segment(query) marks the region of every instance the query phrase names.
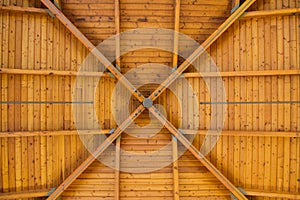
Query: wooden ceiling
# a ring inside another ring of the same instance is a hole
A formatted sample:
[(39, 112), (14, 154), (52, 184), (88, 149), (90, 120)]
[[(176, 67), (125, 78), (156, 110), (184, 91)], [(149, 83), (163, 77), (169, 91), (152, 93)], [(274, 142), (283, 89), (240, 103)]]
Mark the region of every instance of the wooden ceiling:
[[(45, 0), (0, 0), (0, 64), (0, 98), (0, 199), (58, 199), (122, 199), (126, 200), (149, 199), (181, 199), (185, 200), (202, 199), (300, 199), (300, 85), (300, 67), (299, 0), (249, 0), (243, 1), (231, 0), (81, 0), (50, 1)], [(187, 59), (177, 55), (191, 47), (179, 42), (176, 34), (167, 36), (158, 31), (155, 35), (147, 33), (137, 38), (125, 37), (118, 41), (108, 56), (93, 48), (115, 34), (142, 28), (157, 28), (174, 30), (186, 35), (202, 45)], [(124, 46), (131, 44), (136, 48), (143, 47), (148, 40), (160, 45), (171, 44), (173, 52), (152, 48), (124, 52)], [(220, 103), (214, 102), (212, 95), (220, 98), (217, 81), (221, 79), (227, 97)], [(160, 81), (164, 84), (150, 84), (137, 88), (138, 78), (150, 81)], [(143, 106), (146, 98), (166, 111), (162, 113), (153, 106), (148, 109)], [(205, 136), (208, 129), (218, 132), (222, 126), (222, 136)], [(141, 66), (146, 67), (143, 73), (124, 75)], [(203, 155), (217, 137), (218, 141), (205, 157)], [(124, 101), (125, 91), (129, 91), (129, 104)], [(224, 117), (224, 125), (217, 121), (214, 117)], [(162, 70), (160, 64), (174, 70)], [(114, 91), (118, 84), (124, 85), (120, 90)], [(213, 70), (214, 62), (220, 73)], [(116, 116), (123, 120), (117, 125)], [(189, 83), (192, 90), (188, 90), (185, 81)], [(162, 127), (160, 121), (168, 120)], [(140, 127), (129, 125), (132, 121)], [(78, 73), (84, 64), (84, 72)], [(125, 113), (125, 107), (133, 114)]]

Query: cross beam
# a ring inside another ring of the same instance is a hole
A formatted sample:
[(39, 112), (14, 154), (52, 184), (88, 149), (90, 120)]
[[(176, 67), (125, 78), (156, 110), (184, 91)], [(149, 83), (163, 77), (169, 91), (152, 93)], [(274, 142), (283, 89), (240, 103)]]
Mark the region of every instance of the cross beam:
[(41, 1), (54, 15), (56, 17), (63, 23), (70, 32), (72, 32), (83, 45), (88, 48), (88, 49), (99, 61), (103, 63), (106, 68), (127, 88), (141, 103), (145, 99), (143, 95), (134, 87), (128, 79), (126, 79), (116, 67), (112, 65), (110, 61), (92, 44), (85, 36), (58, 8), (49, 0), (41, 0)]
[(218, 169), (206, 159), (204, 155), (191, 144), (182, 134), (182, 133), (173, 126), (156, 108), (152, 107), (148, 109), (157, 119), (163, 123), (168, 130), (189, 150), (212, 174), (218, 179), (219, 179), (222, 184), (229, 190), (239, 199), (247, 200), (247, 199), (242, 192), (231, 183)]
[(120, 125), (97, 149), (96, 149), (85, 161), (68, 176), (55, 190), (47, 199), (48, 200), (54, 200), (58, 198), (63, 192), (66, 189), (76, 180), (82, 172), (86, 169), (104, 152), (121, 134), (145, 109), (141, 104), (121, 125)]
[(201, 46), (196, 49), (172, 74), (161, 84), (160, 85), (148, 98), (152, 99), (152, 101), (153, 101), (158, 98), (160, 94), (174, 82), (190, 65), (192, 63), (200, 56), (218, 39), (235, 21), (240, 18), (243, 14), (256, 0), (247, 0), (221, 25), (220, 26), (210, 37), (203, 42)]

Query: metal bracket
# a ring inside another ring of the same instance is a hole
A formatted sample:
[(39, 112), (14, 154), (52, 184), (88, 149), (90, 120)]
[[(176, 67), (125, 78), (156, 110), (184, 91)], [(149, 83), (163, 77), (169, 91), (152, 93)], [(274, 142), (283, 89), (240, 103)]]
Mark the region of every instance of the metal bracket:
[(53, 2), (56, 7), (60, 10), (62, 10), (61, 5), (60, 7), (59, 3), (55, 0)]
[(115, 128), (114, 128), (110, 130), (108, 134), (110, 134), (115, 133), (113, 132), (117, 129)]
[(231, 14), (232, 14), (241, 6), (238, 4), (233, 8), (232, 7)]
[(49, 15), (53, 18), (55, 18), (55, 16), (49, 9), (45, 9)]
[(174, 67), (173, 67), (171, 71), (172, 71), (172, 73), (176, 71), (178, 67), (176, 66)]
[[(245, 195), (246, 195), (248, 194), (244, 191), (246, 190), (244, 190), (240, 187), (237, 187), (238, 191), (239, 189), (241, 193)], [(235, 194), (230, 193), (231, 198), (234, 200), (238, 200), (238, 198), (233, 195)]]
[(121, 67), (117, 65), (115, 67), (120, 71), (121, 71)]
[(120, 141), (121, 139), (121, 134), (116, 140), (116, 142)]
[(181, 134), (186, 135), (186, 134), (182, 129), (178, 129), (178, 130)]
[(46, 195), (46, 197), (50, 196), (55, 190), (56, 188), (55, 187), (51, 189)]
[(177, 142), (178, 141), (176, 137), (173, 135), (172, 134), (172, 139)]

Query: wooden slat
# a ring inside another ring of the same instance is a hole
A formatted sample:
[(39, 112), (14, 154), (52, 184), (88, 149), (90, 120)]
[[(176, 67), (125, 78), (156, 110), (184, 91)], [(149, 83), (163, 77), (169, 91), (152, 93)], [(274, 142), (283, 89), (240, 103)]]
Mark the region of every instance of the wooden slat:
[(116, 38), (115, 36), (116, 44), (116, 63), (119, 67), (121, 66), (120, 59), (120, 35), (119, 37), (120, 31), (120, 19), (121, 21), (120, 16), (120, 0), (115, 0), (115, 6), (114, 4), (115, 10), (115, 30)]

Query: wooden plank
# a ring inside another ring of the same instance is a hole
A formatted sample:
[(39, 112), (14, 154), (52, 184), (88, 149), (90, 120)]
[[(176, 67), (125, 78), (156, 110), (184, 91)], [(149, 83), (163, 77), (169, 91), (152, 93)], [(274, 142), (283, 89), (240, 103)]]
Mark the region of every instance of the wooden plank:
[(0, 193), (0, 199), (17, 199), (30, 198), (41, 197), (45, 197), (50, 190), (51, 189), (44, 189), (40, 190), (30, 191), (14, 192), (4, 193)]
[(248, 199), (241, 192), (241, 191), (234, 186), (223, 174), (218, 171), (216, 167), (215, 167), (203, 156), (201, 152), (196, 149), (173, 125), (156, 109), (152, 107), (148, 109), (153, 115), (163, 123), (165, 123), (166, 128), (170, 130), (171, 133), (192, 153), (209, 171), (219, 179), (221, 183), (223, 183), (225, 187), (233, 193), (237, 198), (242, 199)]
[(119, 136), (116, 141), (116, 153), (115, 157), (116, 155), (115, 162), (115, 189), (114, 193), (115, 197), (115, 200), (119, 200), (120, 198), (120, 162), (121, 156), (120, 158), (121, 144), (121, 136)]
[(30, 13), (39, 14), (47, 15), (49, 14), (46, 9), (37, 8), (33, 7), (27, 7), (23, 6), (25, 7), (17, 6), (0, 6), (0, 10), (3, 11), (20, 12)]
[(179, 176), (178, 167), (179, 169), (178, 160), (178, 146), (177, 139), (174, 137), (172, 137), (172, 144), (173, 168), (173, 190), (174, 200), (178, 200), (180, 199), (179, 182)]
[[(220, 135), (227, 136), (243, 136), (264, 137), (293, 137), (297, 138), (300, 137), (300, 132), (296, 131), (246, 131), (248, 130), (242, 131), (237, 131), (233, 130), (227, 131), (229, 130), (223, 130)], [(4, 138), (15, 137), (20, 137), (41, 136), (60, 136), (77, 135), (79, 131), (75, 130), (59, 130), (57, 131), (26, 131), (6, 132), (4, 131), (0, 132), (0, 137), (6, 137)], [(110, 130), (108, 129), (104, 129), (100, 131), (96, 129), (97, 130), (80, 130), (80, 134), (87, 135), (108, 134)], [(203, 135), (207, 134), (207, 130), (195, 130), (183, 129), (183, 131), (187, 134), (194, 134)], [(211, 133), (213, 135), (218, 135), (217, 130), (214, 134), (213, 129)], [(149, 132), (152, 132), (152, 129), (149, 129)]]
[(98, 60), (102, 62), (107, 69), (129, 90), (141, 103), (144, 99), (143, 95), (139, 92), (136, 89), (119, 71), (116, 67), (115, 68), (106, 57), (83, 35), (64, 15), (55, 5), (48, 0), (41, 0), (41, 1), (45, 6), (49, 8), (49, 9), (66, 27), (67, 28), (77, 37), (79, 41), (81, 41), (84, 46), (88, 48), (88, 49)]
[(119, 67), (121, 66), (120, 59), (120, 35), (119, 37), (120, 31), (120, 19), (121, 21), (120, 16), (120, 0), (115, 0), (115, 5), (114, 3), (115, 11), (115, 32), (116, 36), (115, 38), (116, 46), (115, 55), (116, 59), (116, 63)]
[[(225, 77), (231, 77), (252, 76), (267, 76), (288, 75), (298, 75), (300, 74), (300, 70), (291, 70), (287, 69), (289, 70), (275, 70), (243, 71), (218, 72), (220, 73), (213, 72), (209, 72), (191, 73), (185, 73), (184, 72), (183, 77), (187, 78), (206, 77), (216, 77), (220, 76)], [(36, 70), (18, 69), (4, 68), (0, 68), (0, 74), (29, 75), (37, 75), (58, 76), (85, 76), (98, 77), (103, 76), (108, 77), (110, 76), (106, 73), (100, 72), (80, 72), (74, 71), (52, 70)]]
[[(22, 162), (21, 164), (22, 159), (21, 138), (16, 138), (15, 141), (15, 164), (16, 176), (15, 174), (16, 181), (15, 179), (16, 185), (16, 192), (18, 192), (22, 190)], [(22, 36), (22, 15), (18, 14), (16, 14), (16, 19), (15, 23), (16, 27), (15, 26), (16, 32), (16, 38), (21, 38)], [(15, 121), (15, 130), (20, 130), (21, 128), (21, 105), (19, 105), (15, 107), (15, 117), (14, 115)], [(20, 42), (16, 42), (16, 46), (15, 63), (16, 66), (21, 67), (22, 51), (22, 45)], [(15, 100), (20, 102), (21, 98), (21, 93), (18, 91), (21, 91), (21, 76), (16, 76), (15, 81)], [(15, 3), (19, 6), (22, 5), (22, 1), (19, 0)]]
[(173, 67), (177, 67), (178, 61), (178, 38), (179, 40), (178, 36), (180, 21), (180, 0), (175, 0), (175, 12), (174, 16), (175, 14), (174, 29), (174, 36), (173, 53)]
[(132, 121), (136, 119), (145, 109), (141, 104), (115, 131), (114, 132), (114, 133), (109, 136), (85, 161), (73, 172), (72, 172), (70, 176), (64, 180), (48, 198), (49, 200), (52, 199), (56, 199), (67, 187), (71, 185), (80, 174), (98, 157), (108, 148), (111, 143), (119, 137), (123, 130), (124, 130), (130, 125)]
[(259, 190), (249, 189), (245, 189), (245, 193), (246, 192), (248, 196), (265, 197), (276, 198), (280, 198), (295, 199), (300, 199), (300, 193), (293, 194), (293, 193), (276, 192), (271, 192)]
[[(75, 135), (79, 134), (77, 130), (59, 130), (57, 131), (25, 131), (7, 132), (0, 132), (0, 137), (10, 138), (11, 137), (24, 137), (43, 136), (62, 136)], [(110, 130), (101, 130), (99, 133), (99, 130), (80, 130), (80, 134), (87, 135), (106, 134), (108, 134)]]
[[(9, 25), (8, 46), (8, 67), (10, 68), (14, 68), (15, 63), (16, 49), (16, 23), (15, 25), (16, 15), (13, 13), (9, 15)], [(16, 174), (15, 161), (15, 150), (14, 152), (15, 144), (15, 139), (9, 137), (8, 142), (8, 167), (9, 165), (8, 172), (8, 182), (10, 189), (11, 187), (10, 191), (16, 191), (16, 183), (15, 179)], [(15, 99), (15, 86), (16, 76), (12, 75), (10, 75), (8, 81), (8, 101), (14, 101)], [(9, 106), (8, 109), (8, 130), (12, 130), (11, 131), (15, 130), (15, 110), (16, 106)]]
[(300, 12), (300, 8), (285, 8), (283, 9), (265, 10), (261, 11), (257, 11), (245, 12), (241, 18), (239, 18), (243, 20), (245, 19), (261, 17), (265, 17), (277, 15), (292, 15)]

